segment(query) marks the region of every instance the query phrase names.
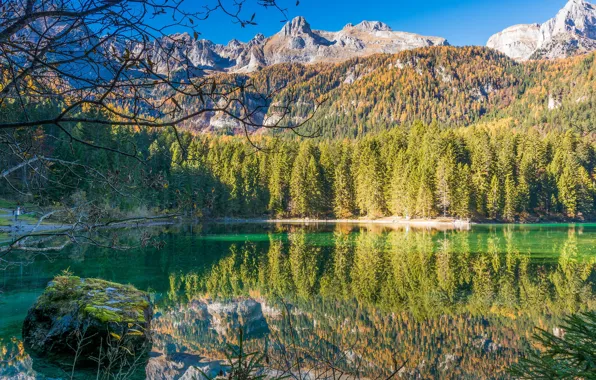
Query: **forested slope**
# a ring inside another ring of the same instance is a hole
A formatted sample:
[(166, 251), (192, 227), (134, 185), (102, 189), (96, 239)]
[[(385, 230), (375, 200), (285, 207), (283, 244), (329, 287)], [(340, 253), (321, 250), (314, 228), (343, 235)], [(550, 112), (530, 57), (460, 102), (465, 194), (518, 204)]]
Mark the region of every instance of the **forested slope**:
[[(396, 55), (381, 55), (348, 61), (318, 75), (303, 83), (292, 84), (286, 91), (298, 93), (302, 99), (311, 100), (316, 97), (327, 100), (316, 113), (311, 128), (320, 128), (323, 135), (353, 137), (419, 121), (430, 123), (436, 121), (444, 126), (458, 126), (469, 125), (490, 110), (499, 108), (510, 95), (508, 91), (518, 83), (520, 67), (509, 59), (490, 50), (476, 47), (468, 48), (440, 47), (403, 52)], [(304, 117), (307, 107), (301, 107), (294, 115)]]
[[(319, 131), (323, 137), (356, 137), (422, 121), (427, 124), (436, 122), (443, 127), (455, 127), (471, 125), (484, 119), (493, 120), (511, 116), (517, 127), (542, 126), (548, 128), (589, 130), (594, 119), (592, 109), (595, 85), (593, 54), (563, 60), (518, 63), (495, 51), (480, 47), (431, 47), (402, 52), (394, 55), (379, 55), (349, 60), (339, 64), (305, 65), (288, 64), (272, 66), (244, 79), (254, 84), (252, 91), (258, 95), (274, 93), (268, 101), (271, 105), (296, 100), (291, 110), (291, 119), (297, 122), (313, 115), (315, 101), (325, 101), (305, 128), (309, 131)], [(214, 132), (233, 133), (233, 129), (213, 128)]]

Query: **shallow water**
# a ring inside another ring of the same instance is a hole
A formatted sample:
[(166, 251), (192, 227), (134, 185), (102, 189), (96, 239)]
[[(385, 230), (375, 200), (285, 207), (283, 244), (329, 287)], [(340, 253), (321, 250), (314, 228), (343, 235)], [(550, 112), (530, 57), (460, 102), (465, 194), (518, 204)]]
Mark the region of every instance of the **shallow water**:
[[(393, 229), (383, 226), (294, 226), (253, 224), (170, 227), (153, 231), (166, 243), (163, 249), (148, 248), (126, 251), (112, 251), (89, 246), (72, 246), (64, 251), (0, 272), (0, 378), (21, 374), (35, 378), (66, 377), (62, 371), (29, 356), (20, 343), (20, 328), (28, 310), (49, 281), (67, 267), (80, 277), (95, 277), (133, 285), (151, 293), (156, 305), (153, 352), (141, 375), (151, 378), (175, 378), (194, 370), (190, 367), (225, 358), (226, 344), (237, 344), (241, 326), (251, 349), (279, 351), (279, 347), (298, 347), (312, 358), (326, 358), (339, 368), (371, 377), (390, 374), (393, 366), (406, 363), (401, 376), (431, 378), (507, 378), (506, 368), (531, 347), (528, 340), (535, 326), (553, 330), (566, 314), (596, 308), (596, 225), (475, 225), (468, 231), (446, 231)], [(138, 232), (123, 231), (132, 236)]]

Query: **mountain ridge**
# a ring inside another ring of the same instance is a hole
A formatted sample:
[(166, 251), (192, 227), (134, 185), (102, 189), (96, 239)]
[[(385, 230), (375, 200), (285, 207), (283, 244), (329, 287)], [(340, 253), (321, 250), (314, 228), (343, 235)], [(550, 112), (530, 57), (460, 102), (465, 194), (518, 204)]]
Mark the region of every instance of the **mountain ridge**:
[(585, 0), (569, 0), (556, 16), (541, 24), (520, 24), (509, 27), (491, 36), (487, 43), (487, 47), (495, 49), (514, 59), (521, 61), (532, 59), (551, 59), (562, 58), (589, 52), (596, 50), (596, 7), (592, 4)]
[[(423, 36), (419, 34), (397, 31), (381, 21), (363, 21), (357, 24), (348, 23), (339, 31), (327, 31), (313, 28), (303, 16), (297, 16), (284, 24), (280, 31), (270, 36), (266, 36), (260, 33), (246, 43), (233, 38), (226, 44), (218, 44), (206, 39), (197, 39), (186, 33), (173, 34), (156, 39), (149, 51), (160, 75), (175, 71), (189, 73), (193, 76), (207, 75), (215, 72), (236, 73), (251, 73), (279, 63), (338, 63), (356, 57), (364, 57), (381, 53), (393, 54), (408, 50), (436, 46), (451, 46), (444, 37)], [(491, 36), (486, 45), (518, 61), (561, 58), (596, 51), (596, 6), (585, 0), (569, 0), (563, 8), (552, 18), (543, 23), (513, 25)]]
[(386, 24), (379, 21), (363, 21), (357, 25), (347, 24), (337, 32), (312, 29), (304, 17), (299, 16), (287, 22), (279, 32), (269, 37), (259, 34), (246, 43), (233, 39), (224, 46), (205, 39), (195, 39), (187, 33), (174, 34), (155, 40), (149, 50), (158, 72), (165, 74), (173, 68), (201, 75), (200, 71), (211, 72), (248, 73), (279, 63), (319, 63), (340, 62), (351, 58), (367, 56), (379, 53), (393, 53), (422, 47), (450, 45), (445, 38), (428, 36), (405, 32), (394, 31)]

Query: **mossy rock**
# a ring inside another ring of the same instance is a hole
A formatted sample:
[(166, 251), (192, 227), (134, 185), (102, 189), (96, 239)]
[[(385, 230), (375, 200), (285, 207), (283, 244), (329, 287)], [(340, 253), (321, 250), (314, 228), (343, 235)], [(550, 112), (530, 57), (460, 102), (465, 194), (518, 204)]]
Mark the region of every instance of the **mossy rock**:
[(148, 294), (138, 290), (132, 286), (119, 284), (99, 279), (85, 279), (74, 276), (58, 276), (51, 282), (28, 313), (23, 325), (23, 340), (28, 350), (40, 356), (73, 357), (77, 347), (81, 347), (79, 355), (81, 362), (106, 352), (109, 348), (118, 347), (134, 355), (143, 354), (149, 350), (151, 345), (149, 331), (153, 313)]

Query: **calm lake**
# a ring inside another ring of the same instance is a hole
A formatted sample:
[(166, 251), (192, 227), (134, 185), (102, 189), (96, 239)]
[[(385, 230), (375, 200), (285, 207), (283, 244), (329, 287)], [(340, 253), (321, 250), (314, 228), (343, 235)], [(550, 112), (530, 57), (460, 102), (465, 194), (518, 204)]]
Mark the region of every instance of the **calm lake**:
[[(54, 276), (68, 267), (76, 275), (132, 284), (151, 293), (155, 303), (153, 351), (143, 371), (149, 379), (179, 378), (200, 362), (225, 358), (226, 344), (238, 344), (238, 328), (242, 327), (250, 348), (277, 347), (297, 347), (313, 358), (324, 358), (343, 370), (373, 378), (390, 374), (395, 365), (406, 365), (400, 373), (402, 378), (508, 378), (506, 368), (531, 347), (529, 339), (536, 326), (555, 332), (565, 314), (596, 308), (596, 225), (476, 225), (465, 231), (441, 231), (341, 225), (308, 226), (256, 225), (212, 225), (159, 228), (152, 231), (166, 244), (162, 249), (151, 248), (117, 251), (88, 246), (71, 246), (60, 253), (36, 257), (33, 262), (0, 272), (0, 378), (28, 378), (67, 377), (56, 368), (30, 357), (20, 343), (22, 323), (29, 308)], [(123, 234), (140, 234), (130, 229)]]

